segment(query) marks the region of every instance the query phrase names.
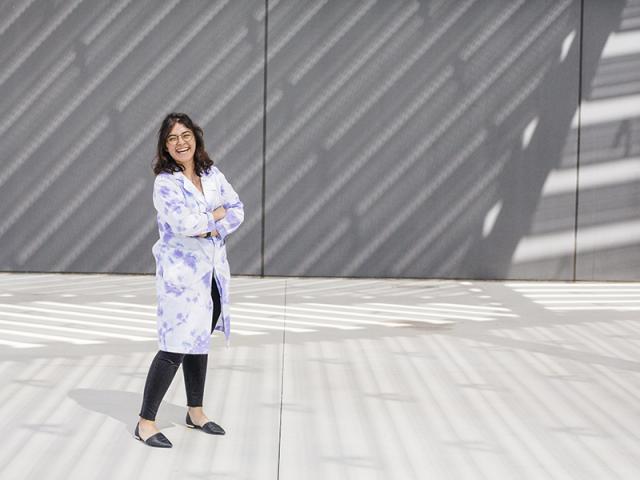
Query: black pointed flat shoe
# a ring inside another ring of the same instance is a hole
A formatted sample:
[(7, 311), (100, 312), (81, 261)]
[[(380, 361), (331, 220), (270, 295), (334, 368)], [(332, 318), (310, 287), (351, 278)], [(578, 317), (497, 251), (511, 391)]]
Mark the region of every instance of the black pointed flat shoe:
[(163, 448), (171, 448), (172, 444), (165, 435), (160, 432), (155, 434), (151, 436), (145, 440), (142, 439), (139, 433), (139, 424), (137, 424), (135, 429), (134, 436), (135, 438), (152, 447)]
[(189, 413), (187, 413), (186, 418), (186, 423), (188, 427), (201, 430), (207, 434), (218, 435), (225, 435), (226, 432), (223, 428), (212, 421), (207, 422), (202, 426), (195, 425), (192, 421), (190, 417)]

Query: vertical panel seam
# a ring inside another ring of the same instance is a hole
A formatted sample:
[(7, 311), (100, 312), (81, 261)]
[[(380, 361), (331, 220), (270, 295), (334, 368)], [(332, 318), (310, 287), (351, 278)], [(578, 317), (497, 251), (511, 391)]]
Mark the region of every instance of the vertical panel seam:
[(282, 341), (281, 370), (281, 382), (280, 403), (279, 420), (278, 443), (277, 470), (277, 475), (276, 480), (280, 479), (281, 448), (282, 446), (282, 427), (283, 409), (284, 387), (285, 352), (286, 342), (286, 328), (287, 302), (287, 280), (285, 277), (284, 284), (284, 299), (283, 318)]
[(575, 206), (574, 229), (574, 244), (573, 267), (573, 282), (577, 280), (578, 243), (579, 200), (579, 196), (580, 192), (579, 187), (581, 144), (581, 115), (583, 72), (583, 42), (584, 20), (584, 0), (580, 1), (580, 24), (579, 47), (579, 60), (578, 83), (578, 97), (577, 120), (577, 137), (576, 160), (576, 195)]
[(265, 0), (264, 36), (263, 79), (263, 119), (262, 132), (263, 136), (262, 153), (262, 186), (261, 209), (261, 277), (265, 276), (265, 240), (266, 218), (266, 158), (267, 124), (267, 76), (268, 42), (268, 29), (269, 1)]

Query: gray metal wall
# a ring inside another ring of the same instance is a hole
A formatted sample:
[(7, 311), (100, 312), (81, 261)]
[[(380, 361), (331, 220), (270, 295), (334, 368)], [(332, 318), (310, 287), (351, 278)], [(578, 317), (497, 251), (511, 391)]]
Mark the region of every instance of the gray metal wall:
[[(486, 0), (307, 0), (268, 0), (255, 0), (229, 1), (5, 1), (0, 28), (0, 270), (24, 271), (153, 272), (150, 249), (157, 236), (151, 194), (154, 138), (161, 119), (169, 110), (187, 111), (204, 129), (208, 149), (246, 204), (246, 223), (229, 242), (232, 270), (237, 273), (276, 275), (564, 279), (636, 278), (640, 227), (635, 218), (640, 180), (637, 101), (640, 90), (640, 49), (629, 47), (640, 29), (639, 0)], [(580, 93), (586, 102), (577, 114)]]
[[(618, 2), (585, 0), (585, 8), (585, 40), (583, 46), (585, 61), (583, 72), (583, 106), (581, 114), (579, 198), (579, 210), (577, 236), (577, 277), (581, 279), (636, 280), (640, 277), (640, 1)], [(615, 32), (603, 47), (611, 26)]]

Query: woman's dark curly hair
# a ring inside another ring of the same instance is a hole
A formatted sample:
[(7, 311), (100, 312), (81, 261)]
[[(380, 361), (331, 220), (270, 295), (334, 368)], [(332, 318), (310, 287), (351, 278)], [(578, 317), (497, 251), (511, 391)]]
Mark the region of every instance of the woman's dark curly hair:
[(167, 115), (163, 121), (158, 133), (157, 154), (153, 168), (154, 173), (157, 175), (164, 172), (169, 173), (184, 171), (184, 168), (173, 159), (169, 153), (166, 146), (167, 138), (175, 124), (179, 123), (194, 133), (196, 144), (194, 159), (194, 163), (195, 173), (200, 177), (204, 172), (208, 173), (213, 163), (205, 149), (203, 137), (203, 130), (191, 120), (189, 116), (183, 113), (176, 113), (174, 112)]

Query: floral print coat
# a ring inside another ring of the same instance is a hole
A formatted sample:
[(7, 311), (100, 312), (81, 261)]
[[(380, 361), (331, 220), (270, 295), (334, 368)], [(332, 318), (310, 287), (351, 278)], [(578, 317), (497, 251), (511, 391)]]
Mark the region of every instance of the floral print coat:
[[(222, 312), (215, 330), (223, 331), (228, 345), (230, 330), (229, 294), (230, 271), (226, 253), (225, 238), (239, 227), (244, 218), (243, 205), (235, 191), (218, 168), (213, 167), (201, 176), (203, 195), (182, 172), (162, 173), (156, 176), (153, 191), (153, 201), (156, 211), (160, 238), (154, 245), (152, 250), (156, 261), (157, 319), (159, 349), (165, 351), (192, 354), (207, 354), (209, 349), (213, 311), (211, 295), (211, 282), (216, 280), (221, 299)], [(211, 212), (221, 205), (226, 209), (226, 217), (214, 222)], [(215, 230), (219, 233), (219, 237), (205, 238), (198, 235)]]

